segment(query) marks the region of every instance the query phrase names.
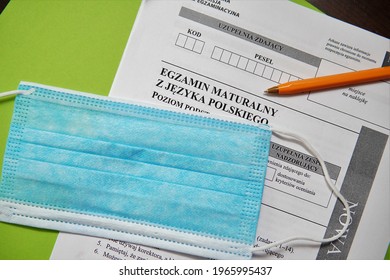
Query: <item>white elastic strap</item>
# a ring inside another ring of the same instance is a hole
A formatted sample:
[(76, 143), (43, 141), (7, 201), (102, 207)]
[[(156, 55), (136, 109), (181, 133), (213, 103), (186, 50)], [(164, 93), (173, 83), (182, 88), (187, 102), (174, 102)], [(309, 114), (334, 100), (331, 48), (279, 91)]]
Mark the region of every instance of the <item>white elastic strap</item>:
[(0, 94), (0, 98), (9, 96), (22, 94), (23, 95), (27, 95), (32, 93), (36, 90), (33, 88), (32, 88), (28, 90), (17, 90), (9, 91), (1, 93)]
[(297, 240), (301, 240), (322, 243), (327, 243), (332, 242), (340, 238), (346, 231), (350, 223), (351, 219), (351, 215), (350, 208), (347, 201), (342, 194), (338, 191), (336, 187), (332, 182), (327, 168), (324, 161), (320, 155), (312, 146), (309, 142), (300, 136), (296, 134), (290, 132), (286, 132), (281, 130), (272, 128), (272, 132), (284, 138), (294, 139), (298, 141), (310, 152), (317, 158), (323, 170), (325, 180), (328, 186), (334, 193), (338, 199), (342, 202), (344, 206), (346, 211), (347, 217), (346, 221), (341, 231), (337, 234), (329, 238), (316, 238), (304, 236), (295, 236), (291, 237), (278, 241), (259, 247), (253, 248), (251, 252), (255, 254), (260, 252), (257, 251), (262, 251), (285, 243)]

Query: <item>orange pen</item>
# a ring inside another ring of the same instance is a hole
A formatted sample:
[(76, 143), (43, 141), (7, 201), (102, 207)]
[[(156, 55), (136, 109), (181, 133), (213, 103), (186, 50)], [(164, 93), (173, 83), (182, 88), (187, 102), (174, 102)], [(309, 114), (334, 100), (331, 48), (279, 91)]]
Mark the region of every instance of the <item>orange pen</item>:
[(377, 81), (390, 79), (390, 66), (385, 66), (387, 67), (383, 67), (366, 70), (358, 71), (326, 76), (312, 78), (293, 81), (281, 84), (277, 86), (269, 88), (264, 92), (269, 93), (273, 93), (283, 95), (302, 93), (311, 91), (315, 91), (334, 88)]

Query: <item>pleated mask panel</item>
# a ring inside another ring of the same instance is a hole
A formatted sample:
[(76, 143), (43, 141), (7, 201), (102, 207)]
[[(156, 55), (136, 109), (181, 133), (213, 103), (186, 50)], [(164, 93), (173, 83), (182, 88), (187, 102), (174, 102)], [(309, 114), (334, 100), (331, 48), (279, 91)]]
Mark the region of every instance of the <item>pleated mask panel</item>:
[(144, 244), (212, 258), (249, 258), (256, 233), (268, 156), (271, 131), (265, 126), (260, 127), (147, 107), (96, 96), (49, 87), (22, 83), (20, 90), (36, 89), (32, 94), (17, 96), (4, 160), (0, 194), (0, 219), (9, 222), (105, 237), (117, 237), (127, 241), (137, 241)]

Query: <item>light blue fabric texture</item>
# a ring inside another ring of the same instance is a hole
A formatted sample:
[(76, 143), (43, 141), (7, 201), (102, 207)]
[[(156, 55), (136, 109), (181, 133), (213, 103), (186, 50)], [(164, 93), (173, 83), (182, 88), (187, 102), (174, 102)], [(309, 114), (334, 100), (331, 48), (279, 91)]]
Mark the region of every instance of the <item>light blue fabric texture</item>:
[[(177, 243), (183, 244), (184, 249), (174, 247), (180, 251), (205, 257), (222, 257), (208, 252), (223, 251), (222, 258), (229, 255), (233, 258), (251, 258), (250, 250), (255, 238), (261, 203), (271, 132), (267, 127), (259, 127), (114, 101), (108, 98), (69, 93), (63, 90), (34, 86), (35, 93), (16, 96), (15, 108), (5, 155), (0, 192), (0, 220), (42, 227), (110, 237), (110, 220), (133, 225), (144, 225), (151, 229), (159, 229), (183, 233), (188, 239), (200, 237), (207, 239), (199, 244), (175, 239), (175, 234), (169, 236), (148, 234), (145, 230), (145, 245), (157, 245), (171, 249), (170, 244)], [(49, 218), (39, 218), (26, 213), (18, 214), (10, 208), (4, 211), (8, 204), (26, 206), (43, 211), (50, 210)], [(88, 218), (101, 217), (104, 221), (93, 225), (75, 218), (65, 221), (61, 218), (67, 215), (81, 214)], [(213, 248), (213, 240), (221, 240), (247, 249)], [(124, 229), (120, 238), (132, 241), (132, 227)], [(33, 86), (21, 84), (19, 89), (26, 90)], [(95, 231), (84, 231), (83, 227), (96, 227)], [(64, 223), (75, 224), (70, 227), (64, 227)], [(203, 248), (200, 253), (192, 248)]]

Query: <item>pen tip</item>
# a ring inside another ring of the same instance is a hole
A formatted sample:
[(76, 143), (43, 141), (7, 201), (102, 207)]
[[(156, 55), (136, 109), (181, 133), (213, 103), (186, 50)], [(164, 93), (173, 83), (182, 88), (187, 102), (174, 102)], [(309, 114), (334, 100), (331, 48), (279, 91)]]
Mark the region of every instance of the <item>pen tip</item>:
[(278, 86), (274, 86), (274, 87), (269, 88), (264, 92), (267, 93), (277, 93), (275, 94), (279, 93)]

